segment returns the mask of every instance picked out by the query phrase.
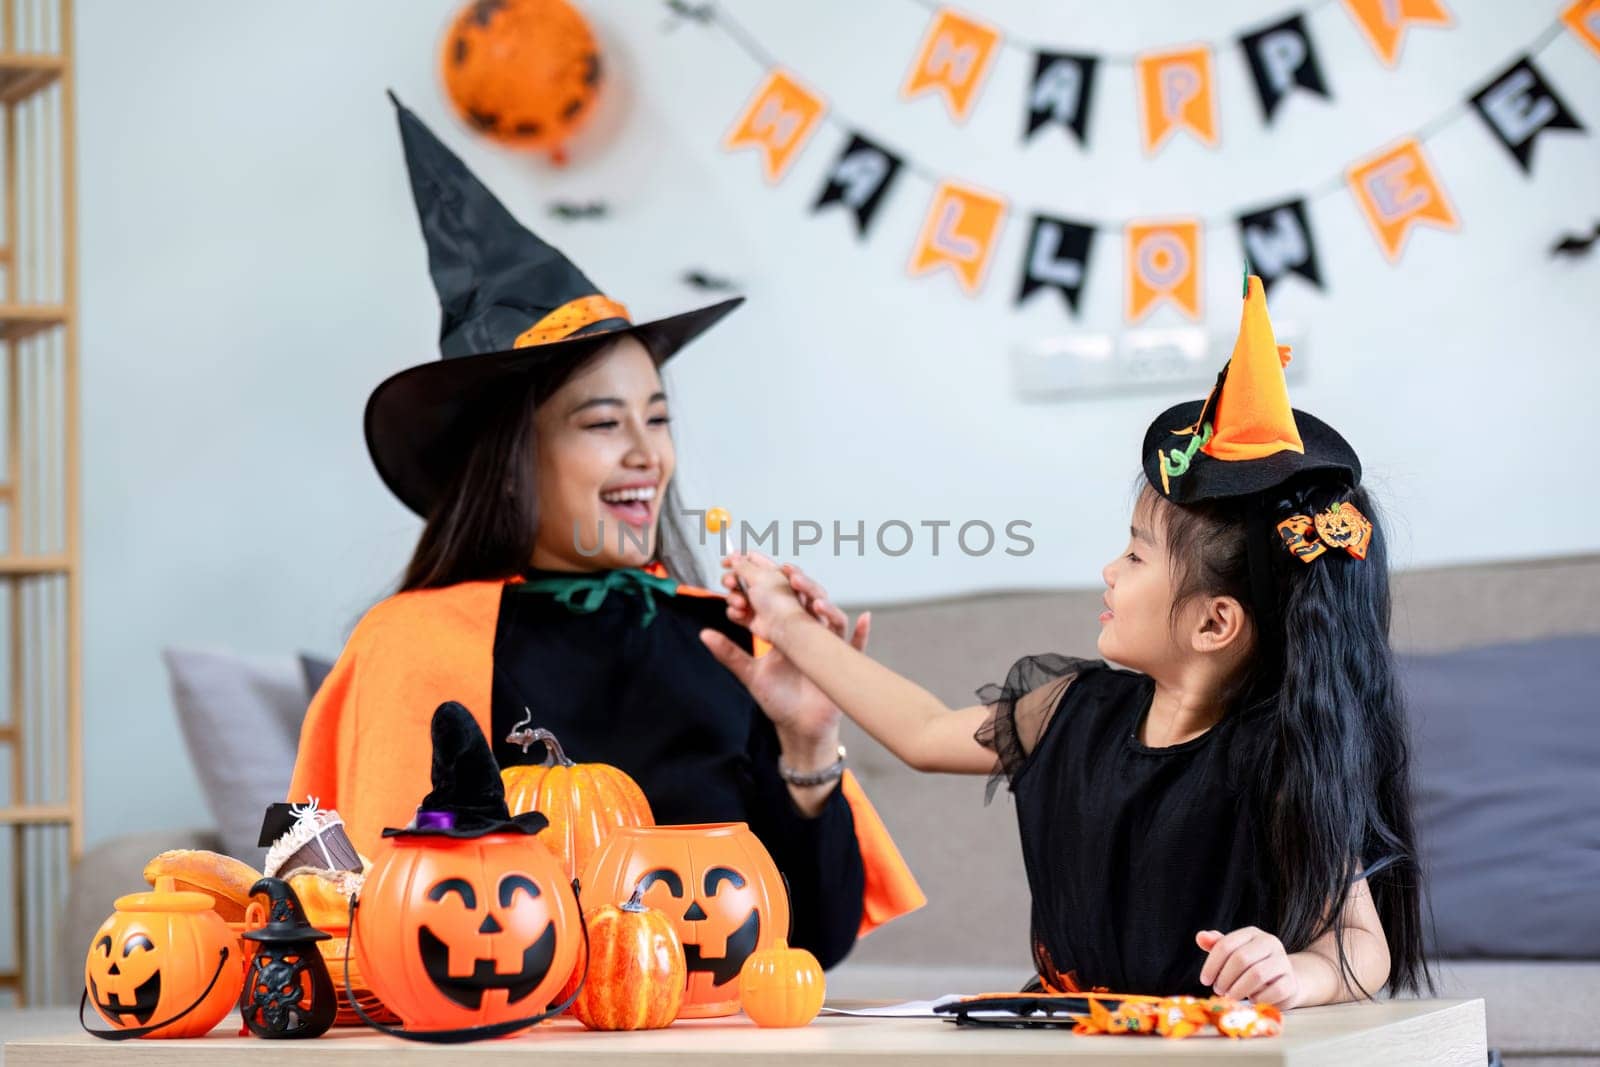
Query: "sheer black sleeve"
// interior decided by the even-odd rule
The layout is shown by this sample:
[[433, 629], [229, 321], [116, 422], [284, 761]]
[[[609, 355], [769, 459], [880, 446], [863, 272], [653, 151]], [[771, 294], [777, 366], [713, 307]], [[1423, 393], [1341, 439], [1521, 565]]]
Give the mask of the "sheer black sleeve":
[[977, 690], [978, 701], [990, 707], [990, 714], [973, 736], [979, 743], [999, 756], [998, 765], [987, 786], [986, 803], [1002, 781], [1011, 787], [1028, 764], [1034, 749], [1063, 703], [1068, 687], [1083, 672], [1104, 667], [1104, 661], [1065, 656], [1051, 653], [1023, 657], [1015, 662], [1002, 683], [986, 685]]

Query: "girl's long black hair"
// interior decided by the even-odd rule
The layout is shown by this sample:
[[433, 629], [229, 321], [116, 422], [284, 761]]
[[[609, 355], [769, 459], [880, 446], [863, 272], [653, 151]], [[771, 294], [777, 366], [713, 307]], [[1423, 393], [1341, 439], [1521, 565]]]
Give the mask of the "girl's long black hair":
[[[1268, 499], [1215, 501], [1175, 507], [1147, 488], [1164, 517], [1165, 541], [1175, 569], [1174, 612], [1195, 596], [1228, 595], [1245, 605], [1255, 627], [1255, 655], [1224, 696], [1230, 713], [1246, 717], [1235, 753], [1236, 780], [1246, 783], [1273, 866], [1279, 908], [1277, 936], [1294, 953], [1334, 929], [1340, 966], [1349, 987], [1365, 993], [1349, 966], [1339, 922], [1354, 882], [1365, 876], [1388, 943], [1390, 991], [1433, 989], [1424, 954], [1420, 866], [1413, 819], [1408, 727], [1389, 637], [1391, 607], [1386, 539], [1376, 504], [1366, 490], [1311, 479], [1274, 490]], [[1336, 501], [1349, 501], [1375, 525], [1364, 561], [1332, 548], [1307, 564], [1284, 548], [1271, 525], [1293, 514], [1314, 515]], [[1249, 538], [1264, 532], [1276, 543], [1257, 550], [1271, 573], [1272, 612], [1253, 606]], [[1252, 521], [1252, 508], [1262, 508], [1269, 522]]]
[[[474, 441], [459, 471], [428, 518], [397, 591], [442, 587], [464, 581], [502, 579], [521, 572], [530, 562], [538, 526], [534, 416], [538, 407], [584, 366], [609, 350], [609, 345], [557, 372], [536, 376], [526, 386], [486, 400], [475, 411]], [[674, 480], [664, 495], [652, 562], [661, 562], [670, 576], [690, 586], [703, 584], [688, 542], [677, 520], [681, 510]]]

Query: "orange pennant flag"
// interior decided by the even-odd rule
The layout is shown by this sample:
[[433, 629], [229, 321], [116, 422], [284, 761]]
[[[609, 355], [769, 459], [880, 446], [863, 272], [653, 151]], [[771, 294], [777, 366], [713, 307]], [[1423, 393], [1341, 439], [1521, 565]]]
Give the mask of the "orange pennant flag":
[[771, 71], [725, 138], [723, 147], [727, 152], [754, 145], [761, 153], [766, 179], [770, 184], [779, 181], [826, 111], [826, 104], [823, 98], [807, 89], [785, 71], [775, 69]]
[[1561, 21], [1596, 54], [1600, 56], [1600, 0], [1578, 0], [1562, 12]]
[[1001, 40], [1000, 32], [994, 27], [948, 8], [942, 8], [937, 13], [925, 35], [902, 90], [902, 97], [909, 100], [929, 92], [940, 92], [954, 121], [964, 121], [988, 72]]
[[1448, 230], [1459, 229], [1459, 220], [1432, 168], [1415, 138], [1409, 138], [1397, 145], [1352, 166], [1346, 176], [1361, 210], [1372, 227], [1387, 258], [1397, 262], [1412, 226], [1424, 223]]
[[1200, 262], [1201, 224], [1196, 218], [1166, 221], [1145, 221], [1129, 223], [1126, 228], [1127, 297], [1126, 316], [1129, 322], [1136, 322], [1145, 317], [1162, 300], [1169, 300], [1193, 320], [1200, 320]]
[[1204, 45], [1138, 56], [1135, 66], [1139, 90], [1141, 130], [1144, 152], [1153, 155], [1176, 129], [1185, 128], [1209, 148], [1218, 144], [1218, 124], [1211, 51]]
[[1001, 229], [1006, 209], [1006, 200], [979, 189], [944, 180], [937, 188], [907, 269], [910, 276], [916, 277], [946, 266], [953, 271], [968, 294], [975, 294], [979, 289]]
[[1342, 0], [1354, 22], [1385, 65], [1393, 67], [1397, 64], [1406, 31], [1410, 25], [1450, 26], [1454, 20], [1441, 0]]

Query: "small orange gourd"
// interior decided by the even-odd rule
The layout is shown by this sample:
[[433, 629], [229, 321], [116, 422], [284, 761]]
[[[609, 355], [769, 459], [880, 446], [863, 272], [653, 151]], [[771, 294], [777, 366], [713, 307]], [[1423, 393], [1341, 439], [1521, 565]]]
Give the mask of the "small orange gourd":
[[779, 939], [773, 947], [753, 953], [742, 967], [739, 979], [740, 1001], [743, 1010], [758, 1026], [779, 1028], [804, 1026], [811, 1022], [820, 1011], [825, 995], [825, 976], [818, 961], [810, 951], [789, 947], [785, 940]]

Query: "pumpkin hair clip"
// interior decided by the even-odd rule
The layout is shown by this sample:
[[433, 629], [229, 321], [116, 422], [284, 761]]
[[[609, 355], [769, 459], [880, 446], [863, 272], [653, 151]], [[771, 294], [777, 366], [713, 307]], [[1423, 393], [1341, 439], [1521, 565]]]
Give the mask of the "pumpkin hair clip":
[[1309, 563], [1320, 557], [1330, 548], [1342, 548], [1357, 560], [1365, 560], [1374, 525], [1350, 502], [1336, 502], [1314, 515], [1295, 514], [1277, 523], [1277, 530], [1287, 549], [1304, 563]]

